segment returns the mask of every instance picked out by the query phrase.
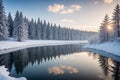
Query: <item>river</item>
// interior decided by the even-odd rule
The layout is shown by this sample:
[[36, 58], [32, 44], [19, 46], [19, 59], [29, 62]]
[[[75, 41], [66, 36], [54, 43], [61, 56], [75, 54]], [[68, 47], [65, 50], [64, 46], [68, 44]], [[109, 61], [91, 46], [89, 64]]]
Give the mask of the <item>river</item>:
[[82, 48], [82, 45], [61, 45], [57, 46], [48, 46], [29, 48], [12, 52], [6, 54], [0, 55], [0, 66], [5, 65], [6, 69], [7, 67], [9, 72], [10, 72], [10, 76], [15, 77], [26, 77], [27, 79], [28, 80], [119, 80], [120, 78], [120, 62], [114, 60], [114, 59], [107, 57], [103, 56], [105, 55], [100, 55], [97, 53], [90, 52]]

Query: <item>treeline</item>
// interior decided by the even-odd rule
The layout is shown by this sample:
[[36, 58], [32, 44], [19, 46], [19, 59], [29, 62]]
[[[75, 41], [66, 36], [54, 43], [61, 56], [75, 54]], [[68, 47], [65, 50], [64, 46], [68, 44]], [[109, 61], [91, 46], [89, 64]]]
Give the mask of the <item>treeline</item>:
[[9, 12], [8, 19], [9, 26], [9, 31], [10, 35], [8, 36], [16, 38], [18, 41], [22, 41], [27, 39], [38, 40], [42, 39], [43, 40], [79, 40], [81, 39], [81, 35], [80, 37], [82, 31], [70, 29], [71, 28], [62, 28], [60, 25], [58, 26], [55, 24], [50, 23], [45, 21], [44, 19], [44, 21], [40, 20], [40, 18], [37, 19], [39, 20], [35, 20], [33, 19], [29, 20], [25, 17], [23, 17], [22, 12], [17, 11], [16, 16], [15, 14], [15, 19], [13, 20], [11, 15]]
[[17, 11], [14, 20], [12, 17], [10, 12], [6, 18], [4, 8], [2, 1], [3, 0], [0, 0], [0, 14], [1, 12], [0, 19], [0, 40], [4, 40], [8, 38], [8, 37], [12, 37], [18, 41], [24, 41], [28, 39], [35, 40], [85, 40], [89, 38], [91, 37], [89, 36], [93, 36], [94, 32], [91, 32], [76, 30], [68, 28], [62, 27], [59, 25], [54, 24], [50, 23], [45, 20], [44, 21], [39, 18], [37, 20], [31, 19], [30, 21], [27, 17], [23, 16], [22, 12]]
[[22, 41], [27, 39], [38, 40], [83, 40], [88, 39], [88, 35], [90, 38], [90, 35], [93, 36], [91, 35], [95, 33], [93, 32], [91, 32], [76, 30], [68, 28], [62, 27], [59, 25], [58, 26], [55, 24], [50, 23], [45, 20], [44, 21], [39, 18], [36, 20], [33, 19], [29, 20], [25, 17], [23, 17], [22, 12], [17, 11], [16, 16], [15, 14], [15, 18], [13, 21], [11, 14], [9, 13], [8, 17], [9, 29], [10, 37], [13, 37], [19, 41]]

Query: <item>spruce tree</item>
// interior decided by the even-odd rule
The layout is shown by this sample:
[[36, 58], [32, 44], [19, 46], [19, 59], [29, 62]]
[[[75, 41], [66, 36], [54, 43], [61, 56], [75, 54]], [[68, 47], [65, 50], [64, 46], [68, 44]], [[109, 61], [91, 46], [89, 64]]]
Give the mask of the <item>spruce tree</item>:
[[26, 40], [28, 37], [28, 28], [27, 23], [24, 22], [27, 21], [27, 19], [25, 20], [23, 17], [22, 12], [19, 13], [19, 11], [17, 11], [16, 14], [14, 22], [13, 26], [14, 24], [13, 31], [13, 36], [16, 40], [21, 42]]
[[49, 40], [53, 40], [53, 24], [51, 24], [50, 27], [49, 34], [49, 38], [48, 36]]
[[29, 35], [29, 39], [33, 39], [31, 40], [35, 39], [36, 34], [35, 29], [35, 24], [33, 19], [33, 17], [29, 23], [29, 30], [28, 28], [29, 32], [28, 31]]
[[25, 35], [26, 35], [25, 39], [28, 39], [28, 26], [29, 28], [28, 23], [29, 23], [27, 17], [24, 18], [24, 22], [25, 28], [24, 26]]
[[50, 35], [50, 30], [51, 32], [50, 28], [51, 30], [50, 25], [50, 23], [48, 21], [46, 32], [46, 39], [49, 40], [50, 38], [49, 39]]
[[20, 12], [19, 21], [19, 25], [17, 26], [18, 28], [17, 37], [17, 41], [20, 41], [21, 42], [26, 40], [27, 38], [27, 34], [26, 30], [27, 32], [26, 28], [27, 29], [25, 25], [23, 17], [22, 12]]
[[45, 19], [44, 22], [42, 26], [42, 39], [45, 40], [46, 40], [46, 29], [47, 25]]
[[19, 14], [20, 16], [19, 11], [17, 11], [15, 17], [13, 24], [13, 38], [17, 39], [18, 26], [20, 24], [19, 21]]
[[58, 39], [58, 29], [56, 25], [57, 24], [54, 24], [53, 35], [53, 39], [56, 40]]
[[118, 4], [115, 9], [113, 13], [113, 20], [112, 18], [113, 24], [113, 31], [114, 29], [113, 37], [115, 38], [120, 37], [120, 8], [119, 4]]
[[39, 17], [36, 25], [36, 36], [38, 40], [41, 39], [41, 24], [40, 19]]
[[8, 26], [9, 36], [12, 37], [13, 35], [13, 20], [11, 14], [12, 13], [9, 13], [8, 18], [7, 22], [8, 20]]
[[8, 29], [8, 24], [6, 18], [5, 12], [4, 9], [3, 2], [4, 1], [0, 0], [0, 40], [3, 40], [8, 38], [8, 32], [9, 34]]
[[58, 27], [58, 40], [62, 40], [61, 39], [62, 35], [61, 37], [62, 34], [60, 24]]
[[107, 29], [109, 24], [110, 24], [108, 15], [106, 15], [103, 22], [100, 27], [100, 29], [99, 38], [100, 42], [104, 42], [109, 40], [109, 38], [108, 29]]

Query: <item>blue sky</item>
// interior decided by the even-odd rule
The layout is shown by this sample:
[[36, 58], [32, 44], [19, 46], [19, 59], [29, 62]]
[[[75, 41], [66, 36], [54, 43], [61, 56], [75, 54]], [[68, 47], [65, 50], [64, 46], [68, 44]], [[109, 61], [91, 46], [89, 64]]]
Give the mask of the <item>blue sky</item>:
[[44, 19], [52, 23], [56, 23], [58, 26], [59, 24], [64, 27], [69, 27], [77, 29], [87, 30], [98, 31], [100, 24], [102, 21], [106, 13], [107, 14], [111, 17], [113, 12], [113, 10], [116, 5], [116, 4], [120, 4], [120, 0], [3, 0], [6, 12], [7, 15], [9, 11], [10, 12], [11, 12], [13, 16], [14, 16], [17, 10], [22, 11], [24, 15], [25, 16], [26, 16], [30, 19], [32, 18], [37, 19], [39, 16], [43, 21]]

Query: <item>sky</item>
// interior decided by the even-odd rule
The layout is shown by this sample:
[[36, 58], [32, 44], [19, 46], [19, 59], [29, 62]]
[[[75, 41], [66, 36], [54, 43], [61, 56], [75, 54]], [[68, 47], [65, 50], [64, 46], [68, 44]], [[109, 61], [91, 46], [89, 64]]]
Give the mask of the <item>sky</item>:
[[105, 15], [107, 14], [111, 17], [113, 12], [116, 5], [116, 4], [120, 4], [120, 0], [3, 0], [3, 1], [5, 8], [6, 14], [7, 16], [10, 11], [13, 17], [14, 17], [17, 10], [22, 11], [24, 16], [25, 16], [29, 19], [33, 18], [36, 19], [39, 17], [40, 19], [45, 20], [48, 22], [59, 25], [59, 24], [63, 27], [68, 27], [81, 30], [94, 31], [99, 31], [99, 27], [101, 24], [103, 20]]

